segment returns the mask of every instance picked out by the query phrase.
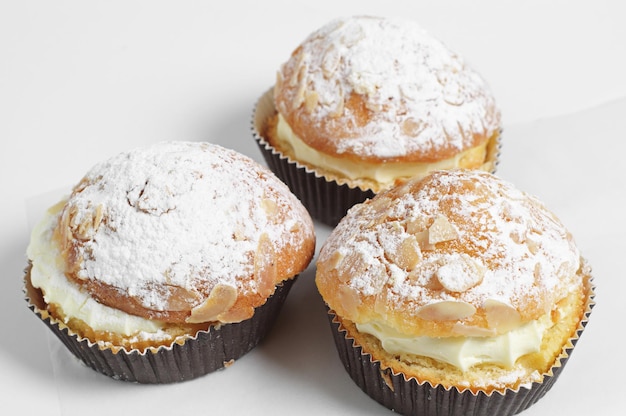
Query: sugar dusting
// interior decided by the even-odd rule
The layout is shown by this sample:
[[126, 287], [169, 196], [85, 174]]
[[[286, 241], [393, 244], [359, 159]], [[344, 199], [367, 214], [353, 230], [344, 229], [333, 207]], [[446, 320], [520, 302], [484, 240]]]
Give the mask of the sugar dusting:
[[[372, 201], [353, 207], [325, 242], [320, 253], [318, 262], [325, 262], [337, 251], [347, 259], [336, 266], [342, 277], [350, 276], [345, 284], [363, 296], [379, 296], [390, 300], [388, 304], [414, 305], [411, 313], [417, 313], [418, 307], [444, 300], [452, 300], [466, 302], [478, 308], [491, 298], [520, 310], [527, 304], [548, 308], [542, 312], [548, 312], [555, 302], [580, 285], [580, 277], [575, 275], [580, 263], [580, 255], [570, 235], [560, 221], [535, 198], [515, 188], [510, 184], [486, 172], [457, 170], [437, 173], [415, 192], [406, 192], [410, 184], [406, 184], [384, 202], [385, 194], [380, 194]], [[411, 271], [397, 266], [390, 256], [412, 232], [412, 223], [424, 224], [424, 229], [440, 215], [445, 215], [458, 232], [458, 238], [437, 246], [437, 250], [422, 248], [420, 261]], [[402, 232], [394, 234], [395, 249], [388, 235], [390, 223], [399, 223]], [[355, 262], [350, 253], [360, 253]]]
[[[97, 279], [137, 299], [147, 308], [160, 311], [167, 307], [168, 289], [182, 288], [192, 293], [199, 288], [208, 291], [217, 283], [231, 285], [244, 292], [257, 290], [253, 283], [244, 278], [254, 273], [254, 256], [261, 234], [266, 233], [279, 251], [286, 244], [298, 245], [303, 235], [292, 231], [302, 224], [306, 215], [304, 210], [282, 182], [266, 170], [243, 155], [209, 143], [168, 142], [123, 153], [94, 167], [74, 190], [66, 209], [75, 210], [74, 223], [95, 223], [93, 219], [101, 212], [101, 223], [86, 232], [86, 238], [78, 248], [78, 256], [84, 259], [78, 276], [83, 279]], [[291, 206], [283, 222], [273, 220], [262, 203], [265, 198], [280, 206]]]
[[[470, 68], [460, 56], [454, 53], [412, 21], [369, 17], [355, 17], [335, 20], [313, 33], [303, 42], [296, 55], [284, 64], [283, 69], [295, 66], [301, 87], [317, 92], [317, 104], [310, 117], [320, 120], [332, 119], [333, 114], [344, 111], [343, 100], [353, 92], [367, 97], [366, 106], [377, 115], [362, 129], [337, 138], [339, 152], [382, 157], [392, 157], [448, 146], [461, 150], [470, 146], [473, 132], [480, 132], [490, 136], [499, 129], [499, 113], [491, 114], [489, 108], [495, 107], [494, 100], [481, 76]], [[355, 115], [345, 114], [349, 121], [342, 119], [342, 123], [360, 125]], [[290, 101], [298, 103], [300, 90], [294, 88]], [[429, 119], [428, 123], [421, 122], [420, 118]]]

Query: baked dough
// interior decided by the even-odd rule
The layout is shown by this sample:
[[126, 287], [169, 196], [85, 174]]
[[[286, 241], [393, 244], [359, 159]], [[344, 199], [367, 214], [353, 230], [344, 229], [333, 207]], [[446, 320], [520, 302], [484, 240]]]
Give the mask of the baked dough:
[[[168, 324], [191, 326], [195, 324], [240, 322], [251, 317], [255, 308], [263, 304], [281, 282], [293, 278], [307, 267], [314, 254], [315, 240], [312, 220], [305, 209], [282, 182], [269, 171], [243, 155], [210, 143], [166, 142], [122, 153], [92, 168], [75, 187], [56, 215], [50, 233], [53, 244], [59, 251], [58, 265], [68, 280], [101, 304], [131, 315]], [[38, 259], [36, 253], [29, 259], [37, 266]], [[55, 305], [62, 311], [64, 305]]]
[[[273, 92], [277, 113], [269, 122], [265, 135], [270, 143], [281, 152], [304, 165], [342, 180], [355, 181], [375, 190], [393, 185], [360, 173], [346, 175], [343, 165], [353, 163], [374, 169], [393, 164], [410, 164], [424, 170], [453, 167], [493, 169], [494, 154], [493, 148], [499, 137], [501, 127], [500, 112], [486, 83], [461, 57], [424, 31], [415, 23], [407, 20], [362, 16], [334, 20], [311, 34], [294, 51], [278, 72]], [[296, 137], [286, 141], [275, 125], [283, 121]]]
[[[321, 295], [347, 335], [386, 367], [410, 377], [451, 386], [462, 386], [489, 391], [536, 381], [549, 370], [564, 347], [575, 334], [591, 296], [590, 273], [576, 246], [573, 238], [557, 217], [538, 200], [489, 173], [476, 170], [456, 169], [435, 172], [421, 180], [413, 180], [353, 207], [333, 231], [322, 247], [317, 262], [316, 284]], [[545, 328], [539, 351], [519, 358], [512, 369], [499, 364], [480, 364], [464, 372], [452, 365], [424, 356], [386, 352], [376, 337], [359, 330], [359, 325], [374, 324], [385, 328], [389, 332], [404, 338], [421, 337], [455, 340], [471, 337], [486, 339], [509, 334], [527, 324], [538, 322]]]

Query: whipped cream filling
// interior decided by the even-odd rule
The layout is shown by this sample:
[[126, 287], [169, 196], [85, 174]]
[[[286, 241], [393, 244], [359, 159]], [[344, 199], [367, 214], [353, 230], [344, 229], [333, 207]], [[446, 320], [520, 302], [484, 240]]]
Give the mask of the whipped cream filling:
[[304, 143], [293, 131], [283, 116], [279, 112], [277, 124], [277, 139], [282, 147], [291, 150], [295, 159], [304, 163], [338, 173], [351, 180], [362, 179], [372, 180], [380, 184], [382, 189], [394, 184], [397, 179], [421, 176], [433, 170], [450, 169], [461, 167], [461, 161], [472, 152], [480, 152], [486, 154], [487, 141], [478, 147], [463, 151], [451, 158], [435, 162], [405, 162], [383, 163], [373, 163], [365, 161], [353, 161], [339, 158], [320, 152]]
[[64, 201], [48, 209], [42, 220], [33, 229], [30, 243], [27, 249], [27, 254], [32, 263], [31, 280], [33, 286], [42, 290], [45, 303], [59, 305], [65, 316], [65, 324], [72, 318], [80, 319], [96, 331], [106, 331], [127, 336], [135, 336], [139, 334], [153, 339], [170, 337], [162, 329], [164, 324], [160, 322], [141, 318], [101, 304], [94, 300], [75, 283], [66, 278], [60, 252], [52, 237], [59, 213], [63, 207]]
[[466, 336], [433, 338], [429, 337], [417, 337], [403, 334], [380, 322], [372, 322], [355, 325], [360, 332], [372, 335], [380, 341], [384, 350], [391, 354], [399, 354], [406, 353], [429, 357], [449, 364], [465, 371], [476, 365], [486, 363], [499, 365], [509, 369], [513, 367], [517, 359], [527, 354], [539, 351], [544, 333], [552, 324], [550, 314], [546, 314], [542, 318], [527, 323], [515, 329], [499, 335], [491, 336]]

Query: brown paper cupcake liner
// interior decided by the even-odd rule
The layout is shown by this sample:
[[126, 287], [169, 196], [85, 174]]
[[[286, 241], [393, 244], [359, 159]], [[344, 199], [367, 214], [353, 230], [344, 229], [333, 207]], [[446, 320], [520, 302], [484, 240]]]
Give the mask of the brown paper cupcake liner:
[[594, 305], [595, 288], [592, 284], [592, 279], [589, 275], [585, 282], [588, 295], [584, 315], [574, 335], [563, 348], [561, 353], [550, 370], [544, 374], [542, 382], [534, 382], [529, 386], [521, 386], [516, 390], [508, 389], [503, 393], [495, 390], [489, 394], [481, 391], [475, 393], [469, 390], [460, 390], [456, 388], [446, 388], [441, 385], [432, 385], [428, 382], [421, 382], [414, 378], [409, 378], [388, 368], [383, 368], [380, 361], [376, 360], [351, 338], [332, 310], [328, 309], [328, 316], [335, 344], [341, 361], [345, 369], [355, 383], [367, 395], [382, 405], [400, 414], [406, 415], [435, 416], [508, 416], [520, 413], [534, 404], [547, 393], [559, 377], [586, 325]]
[[175, 342], [169, 346], [162, 346], [155, 350], [148, 349], [143, 353], [137, 350], [127, 351], [123, 349], [115, 352], [79, 336], [61, 322], [48, 315], [41, 291], [33, 287], [30, 282], [28, 266], [26, 273], [24, 290], [29, 307], [77, 358], [93, 370], [118, 380], [140, 383], [157, 384], [179, 382], [193, 379], [226, 367], [258, 345], [271, 329], [296, 278], [286, 280], [277, 286], [275, 292], [264, 305], [256, 308], [253, 317], [242, 322], [210, 327], [207, 331], [200, 331], [193, 337], [180, 344]]
[[[266, 120], [276, 113], [273, 96], [273, 86], [260, 97], [254, 108], [251, 127], [253, 136], [260, 150], [267, 165], [290, 189], [301, 201], [313, 218], [332, 227], [336, 226], [340, 219], [344, 217], [350, 207], [371, 198], [376, 194], [373, 190], [356, 187], [327, 178], [308, 167], [301, 164], [278, 151], [265, 140], [262, 134]], [[498, 140], [488, 148], [488, 159], [492, 165], [490, 171], [494, 173], [499, 162], [501, 147], [501, 131]]]

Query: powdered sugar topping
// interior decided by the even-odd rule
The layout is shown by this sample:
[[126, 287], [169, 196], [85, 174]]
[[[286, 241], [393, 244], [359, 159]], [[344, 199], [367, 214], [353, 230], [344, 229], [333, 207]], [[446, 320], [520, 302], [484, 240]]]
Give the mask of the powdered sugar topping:
[[[333, 255], [339, 279], [361, 296], [385, 298], [389, 308], [404, 304], [415, 316], [423, 306], [445, 301], [451, 301], [481, 309], [490, 303], [507, 305], [515, 309], [527, 320], [530, 313], [541, 315], [551, 310], [555, 303], [581, 284], [581, 278], [576, 273], [580, 266], [580, 254], [571, 236], [559, 220], [536, 199], [489, 173], [478, 171], [451, 170], [437, 172], [419, 184], [410, 182], [393, 191], [377, 195], [373, 200], [353, 207], [329, 237], [321, 249], [318, 262], [329, 262]], [[428, 242], [429, 227], [441, 216], [445, 216], [455, 232], [434, 246]], [[416, 256], [417, 260], [399, 265], [396, 259], [400, 254], [404, 257]], [[417, 240], [420, 250], [406, 251], [406, 241]], [[394, 224], [394, 234], [390, 239], [389, 224]]]
[[[495, 108], [494, 100], [482, 78], [465, 64], [463, 59], [411, 21], [366, 17], [353, 17], [333, 21], [310, 35], [281, 70], [282, 74], [295, 74], [284, 82], [297, 85], [285, 103], [278, 102], [279, 111], [286, 113], [289, 106], [305, 105], [311, 112], [310, 117], [317, 120], [332, 124], [333, 117], [344, 114], [337, 122], [347, 125], [345, 137], [334, 137], [338, 153], [349, 153], [363, 156], [394, 157], [414, 153], [428, 153], [435, 149], [453, 148], [458, 151], [473, 145], [473, 134], [484, 134], [488, 137], [499, 129], [499, 113]], [[364, 126], [345, 104], [353, 92], [366, 98], [366, 106], [373, 116]]]
[[[307, 214], [285, 185], [271, 173], [243, 155], [209, 143], [167, 142], [123, 153], [94, 167], [75, 189], [65, 209], [72, 217], [70, 225], [80, 242], [76, 256], [82, 260], [79, 279], [94, 279], [116, 288], [137, 299], [146, 308], [157, 310], [177, 307], [167, 303], [172, 291], [181, 290], [186, 295], [197, 295], [198, 299], [187, 299], [193, 304], [201, 301], [199, 292], [208, 293], [216, 284], [229, 285], [243, 292], [256, 292], [255, 282], [247, 278], [254, 273], [254, 254], [264, 233], [278, 251], [288, 244], [298, 246], [307, 233], [300, 225], [307, 223]], [[281, 210], [287, 214], [280, 222], [273, 215], [272, 207], [294, 207]]]

